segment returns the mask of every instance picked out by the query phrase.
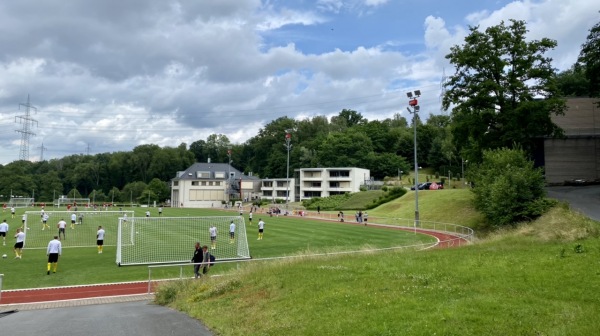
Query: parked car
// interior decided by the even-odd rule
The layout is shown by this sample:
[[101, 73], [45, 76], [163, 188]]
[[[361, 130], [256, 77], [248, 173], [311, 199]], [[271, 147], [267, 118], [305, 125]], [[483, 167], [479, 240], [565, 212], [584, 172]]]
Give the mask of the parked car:
[[[426, 182], [419, 184], [418, 189], [419, 190], [432, 190], [443, 189], [443, 184], [440, 182]], [[411, 190], [415, 190], [415, 187], [413, 186], [412, 185]]]

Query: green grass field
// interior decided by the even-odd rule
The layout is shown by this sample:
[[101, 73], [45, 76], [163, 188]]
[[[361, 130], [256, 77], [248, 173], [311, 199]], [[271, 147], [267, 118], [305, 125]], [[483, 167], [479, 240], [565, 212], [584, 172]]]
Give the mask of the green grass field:
[[[430, 243], [434, 241], [431, 237], [395, 230], [381, 229], [294, 217], [271, 217], [260, 213], [254, 214], [252, 227], [245, 213], [249, 250], [253, 258], [260, 258], [280, 256], [391, 247], [412, 245], [420, 243]], [[65, 247], [58, 266], [58, 272], [50, 276], [46, 275], [46, 262], [45, 249], [25, 249], [22, 260], [13, 259], [14, 232], [21, 219], [20, 214], [25, 210], [20, 208], [16, 219], [7, 218], [11, 230], [5, 246], [0, 246], [0, 254], [8, 254], [8, 259], [0, 259], [0, 273], [4, 274], [3, 289], [29, 288], [142, 280], [148, 279], [148, 266], [130, 266], [116, 267], [116, 246], [105, 246], [103, 254], [98, 254], [94, 244], [83, 248]], [[236, 212], [208, 209], [192, 209], [166, 208], [162, 215], [166, 217], [222, 216], [236, 216]], [[152, 274], [153, 279], [179, 277], [179, 268], [166, 268], [153, 269]], [[266, 221], [264, 240], [257, 241], [257, 228], [256, 224], [261, 217]], [[210, 271], [218, 273], [237, 267], [231, 264], [222, 264]], [[220, 230], [221, 240], [218, 245], [227, 243], [227, 230]], [[144, 217], [145, 208], [123, 209], [134, 210], [136, 217]], [[191, 259], [193, 244], [190, 240], [190, 246], [182, 247]], [[185, 276], [192, 276], [191, 267], [185, 270]], [[157, 209], [151, 208], [152, 216], [157, 216]], [[209, 245], [209, 241], [205, 241], [199, 236], [200, 243]], [[95, 243], [95, 227], [90, 238]], [[107, 231], [107, 238], [116, 233]], [[49, 221], [53, 228], [57, 225]], [[77, 226], [73, 231], [81, 230]], [[70, 233], [67, 229], [67, 241]]]
[[[277, 262], [247, 264], [223, 277], [213, 277], [198, 281], [183, 281], [164, 284], [157, 294], [157, 302], [178, 309], [201, 321], [219, 335], [514, 335], [598, 335], [600, 321], [597, 317], [600, 310], [600, 224], [570, 211], [564, 206], [557, 206], [537, 221], [498, 232], [468, 247], [422, 251], [401, 250], [397, 251], [296, 259]], [[454, 209], [468, 221], [469, 212], [455, 205]]]

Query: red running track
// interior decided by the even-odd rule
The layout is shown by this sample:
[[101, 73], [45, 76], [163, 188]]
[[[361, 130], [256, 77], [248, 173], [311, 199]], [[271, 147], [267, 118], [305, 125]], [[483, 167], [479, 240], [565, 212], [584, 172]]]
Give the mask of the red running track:
[[[130, 283], [123, 283], [92, 285], [78, 286], [60, 287], [3, 291], [0, 300], [0, 304], [15, 304], [28, 303], [91, 298], [127, 295], [144, 294], [148, 294], [148, 282], [132, 282]], [[417, 229], [417, 232], [435, 237], [440, 241], [435, 247], [438, 248], [446, 248], [455, 247], [468, 244], [467, 240], [459, 236], [441, 232]], [[396, 228], [408, 231], [414, 231], [414, 229], [400, 228]], [[387, 225], [386, 228], [392, 228]]]

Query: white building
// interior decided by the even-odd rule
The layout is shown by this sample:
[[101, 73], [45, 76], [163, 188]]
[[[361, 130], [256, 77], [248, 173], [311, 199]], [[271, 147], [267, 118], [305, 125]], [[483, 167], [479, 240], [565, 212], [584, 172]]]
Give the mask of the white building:
[[176, 177], [171, 180], [171, 205], [174, 207], [190, 207], [199, 208], [222, 207], [223, 202], [228, 202], [232, 199], [244, 199], [249, 200], [259, 196], [260, 186], [260, 180], [253, 176], [245, 175], [241, 172], [230, 165], [223, 163], [195, 163], [184, 171], [178, 172]]
[[[370, 183], [370, 170], [353, 167], [346, 167], [344, 168], [303, 168], [294, 170], [294, 179], [290, 179], [289, 183], [290, 201], [299, 201], [316, 197], [327, 197], [333, 195], [356, 192], [360, 191], [361, 185]], [[276, 199], [285, 200], [288, 187], [288, 182], [286, 178], [276, 178], [274, 179], [262, 179], [261, 191], [263, 199]]]

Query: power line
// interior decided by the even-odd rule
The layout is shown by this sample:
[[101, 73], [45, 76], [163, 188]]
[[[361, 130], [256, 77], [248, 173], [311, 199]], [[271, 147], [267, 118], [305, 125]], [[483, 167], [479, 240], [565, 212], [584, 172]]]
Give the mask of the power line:
[[41, 145], [42, 146], [40, 146], [36, 148], [40, 149], [40, 161], [44, 161], [44, 151], [48, 149], [44, 146], [43, 141]]
[[33, 119], [30, 114], [32, 109], [37, 113], [37, 109], [30, 104], [30, 96], [28, 95], [27, 99], [27, 103], [20, 103], [19, 108], [24, 105], [25, 109], [25, 115], [15, 117], [15, 122], [22, 124], [22, 128], [14, 131], [21, 133], [21, 140], [19, 156], [19, 160], [29, 160], [29, 143], [30, 137], [36, 135], [31, 130], [34, 124], [37, 126], [37, 120]]

